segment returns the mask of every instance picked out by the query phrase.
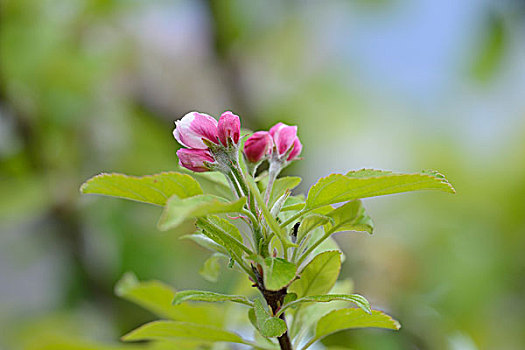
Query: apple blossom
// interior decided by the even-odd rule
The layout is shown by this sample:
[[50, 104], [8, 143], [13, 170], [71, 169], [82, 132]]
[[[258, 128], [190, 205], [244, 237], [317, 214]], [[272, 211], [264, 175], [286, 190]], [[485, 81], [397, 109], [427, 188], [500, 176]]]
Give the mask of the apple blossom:
[[287, 161], [291, 161], [295, 159], [300, 153], [302, 149], [302, 145], [299, 140], [297, 136], [297, 126], [289, 126], [283, 123], [279, 122], [270, 129], [269, 132], [272, 137], [279, 156], [282, 160], [285, 156]]
[[297, 158], [297, 156], [301, 153], [302, 149], [302, 144], [297, 136], [294, 140], [293, 145], [292, 151], [290, 153], [287, 159], [287, 161], [291, 161]]
[[257, 163], [264, 159], [267, 155], [271, 154], [272, 150], [273, 143], [272, 138], [267, 131], [258, 131], [251, 135], [246, 141], [244, 145], [244, 153], [248, 161], [252, 163]]
[[205, 139], [217, 144], [218, 144], [218, 135], [217, 128], [218, 124], [217, 120], [210, 116], [209, 115], [197, 112], [189, 112], [179, 120], [175, 122], [176, 127], [173, 132], [175, 139], [182, 145], [191, 149], [206, 149], [209, 147], [202, 141]]
[[237, 145], [239, 141], [240, 135], [240, 121], [238, 116], [229, 111], [222, 114], [219, 120], [217, 129], [218, 137], [220, 141], [225, 147], [229, 147], [229, 145]]
[[179, 164], [184, 167], [197, 172], [201, 172], [213, 170], [229, 173], [232, 161], [236, 154], [240, 136], [240, 122], [239, 117], [231, 112], [227, 111], [222, 114], [218, 122], [212, 117], [206, 114], [197, 112], [191, 112], [187, 114], [179, 120], [175, 122], [175, 128], [173, 134], [176, 140], [187, 149], [179, 150], [178, 154], [180, 159]]
[[215, 160], [211, 153], [207, 150], [199, 149], [188, 149], [182, 148], [177, 151], [177, 155], [179, 159], [179, 165], [195, 172], [203, 172], [210, 171], [212, 167], [208, 166], [216, 161]]

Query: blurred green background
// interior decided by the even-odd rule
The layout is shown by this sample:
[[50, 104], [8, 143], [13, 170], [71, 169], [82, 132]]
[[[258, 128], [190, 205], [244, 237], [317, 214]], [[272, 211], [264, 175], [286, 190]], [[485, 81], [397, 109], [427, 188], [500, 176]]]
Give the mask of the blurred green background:
[[178, 288], [205, 288], [225, 292], [235, 287], [236, 275], [225, 268], [219, 284], [205, 281], [197, 272], [209, 254], [191, 242], [179, 240], [176, 232], [161, 233], [154, 229], [159, 210], [141, 204], [78, 195], [78, 188], [85, 179], [104, 170], [138, 175], [176, 169], [176, 143], [172, 137], [173, 121], [194, 109], [217, 116], [229, 108], [241, 116], [244, 128], [265, 129], [279, 121], [298, 125], [305, 159], [286, 170], [303, 176], [303, 191], [324, 174], [368, 167], [408, 172], [434, 168], [445, 174], [459, 192], [454, 196], [438, 193], [415, 193], [364, 201], [377, 226], [374, 236], [357, 233], [340, 234], [337, 238], [347, 256], [342, 275], [353, 279], [356, 291], [368, 297], [373, 305], [394, 315], [403, 325], [401, 332], [349, 331], [327, 338], [324, 344], [336, 344], [355, 349], [524, 349], [525, 341], [525, 0], [359, 0], [335, 1], [149, 0], [0, 0], [0, 349], [68, 349], [76, 342], [80, 349], [102, 348], [102, 344], [118, 344], [119, 336], [155, 316], [113, 296], [113, 286], [125, 271], [133, 271], [142, 279], [161, 279]]

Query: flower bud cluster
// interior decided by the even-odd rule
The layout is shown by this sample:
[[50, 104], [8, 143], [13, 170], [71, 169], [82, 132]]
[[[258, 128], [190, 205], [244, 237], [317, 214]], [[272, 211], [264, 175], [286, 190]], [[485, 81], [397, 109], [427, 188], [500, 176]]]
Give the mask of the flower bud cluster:
[[302, 148], [302, 144], [297, 136], [297, 126], [289, 126], [283, 123], [278, 123], [272, 127], [269, 131], [258, 131], [248, 138], [244, 146], [244, 153], [248, 161], [256, 164], [267, 159], [271, 159], [279, 161], [283, 163], [295, 160], [301, 152]]
[[[181, 166], [193, 171], [198, 172], [226, 169], [224, 154], [232, 154], [237, 151], [240, 138], [240, 122], [239, 117], [228, 110], [222, 114], [218, 121], [207, 114], [196, 112], [191, 112], [175, 122], [176, 126], [173, 132], [175, 138], [183, 147], [176, 152]], [[246, 140], [243, 151], [246, 160], [251, 164], [256, 166], [265, 160], [280, 164], [280, 168], [292, 161], [297, 159], [302, 149], [302, 145], [297, 135], [297, 126], [289, 126], [283, 123], [277, 123], [268, 131], [258, 131], [254, 133]]]
[[212, 117], [206, 114], [197, 112], [191, 112], [187, 114], [182, 118], [174, 123], [176, 126], [173, 132], [174, 137], [180, 144], [187, 148], [182, 148], [177, 151], [177, 155], [179, 159], [179, 165], [195, 172], [204, 172], [224, 168], [225, 165], [218, 161], [222, 159], [221, 155], [233, 150], [236, 153], [240, 137], [240, 121], [238, 116], [229, 111], [223, 113], [218, 121]]

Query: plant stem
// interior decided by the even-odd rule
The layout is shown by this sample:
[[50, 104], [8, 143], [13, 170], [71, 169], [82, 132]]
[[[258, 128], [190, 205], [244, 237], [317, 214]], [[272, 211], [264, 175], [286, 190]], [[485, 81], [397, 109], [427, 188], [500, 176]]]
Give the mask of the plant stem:
[[250, 179], [252, 181], [248, 181], [248, 185], [252, 192], [266, 221], [266, 222], [273, 233], [269, 235], [268, 239], [271, 239], [272, 234], [276, 234], [278, 238], [279, 238], [284, 249], [283, 254], [284, 259], [288, 260], [287, 253], [287, 248], [291, 246], [296, 246], [288, 238], [286, 234], [280, 226], [276, 220], [271, 214], [264, 202], [264, 200], [258, 190], [254, 181]]
[[249, 204], [250, 210], [256, 217], [257, 213], [255, 205], [255, 200], [249, 195], [250, 193], [240, 170], [237, 165], [232, 165], [231, 168], [233, 174], [240, 186], [242, 191], [246, 197], [248, 197]]
[[243, 208], [242, 213], [246, 215], [250, 220], [254, 226], [258, 226], [258, 221], [254, 214], [252, 212], [245, 208]]
[[279, 173], [280, 173], [281, 167], [280, 163], [272, 161], [270, 161], [268, 176], [268, 182], [267, 187], [265, 193], [264, 202], [268, 205], [270, 199], [271, 191], [272, 193], [274, 183]]
[[[283, 303], [285, 297], [287, 293], [287, 287], [277, 291], [272, 291], [268, 290], [264, 287], [264, 283], [263, 278], [257, 269], [252, 266], [252, 269], [256, 276], [255, 284], [263, 296], [271, 310], [273, 315], [276, 315]], [[281, 350], [293, 350], [292, 344], [287, 330], [284, 334], [277, 338], [280, 346]], [[286, 323], [286, 321], [284, 313], [282, 313], [278, 316]]]
[[236, 163], [232, 163], [230, 167], [231, 171], [230, 175], [240, 188], [240, 192], [242, 192], [247, 198], [251, 215], [249, 217], [252, 223], [253, 229], [253, 236], [255, 248], [257, 253], [265, 255], [261, 251], [261, 241], [264, 239], [258, 219], [258, 213], [255, 204], [255, 200], [249, 190], [242, 172], [239, 167], [239, 162]]
[[[291, 341], [288, 335], [288, 334], [287, 330], [282, 336], [278, 337], [279, 345], [280, 343], [281, 350], [293, 350], [292, 346]], [[281, 314], [280, 317], [284, 322], [286, 322], [284, 314]]]
[[237, 198], [239, 198], [243, 196], [242, 192], [237, 181], [231, 172], [227, 173], [225, 175], [229, 183], [233, 193], [236, 194]]

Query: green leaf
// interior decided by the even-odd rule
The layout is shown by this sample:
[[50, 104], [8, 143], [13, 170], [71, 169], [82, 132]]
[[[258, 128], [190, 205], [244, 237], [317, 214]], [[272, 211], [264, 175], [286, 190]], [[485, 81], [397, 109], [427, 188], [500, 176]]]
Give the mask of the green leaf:
[[401, 327], [398, 321], [395, 320], [388, 315], [378, 310], [373, 310], [370, 315], [361, 309], [353, 308], [347, 308], [333, 311], [322, 317], [318, 322], [316, 326], [314, 338], [307, 343], [301, 350], [305, 350], [316, 341], [336, 332], [347, 329], [364, 328], [372, 327], [379, 328], [383, 328], [397, 330]]
[[377, 177], [378, 176], [395, 174], [391, 171], [380, 170], [374, 169], [361, 169], [359, 170], [353, 170], [346, 173], [346, 176], [357, 178]]
[[[371, 218], [366, 212], [363, 208], [358, 217], [357, 220], [352, 223], [352, 224], [345, 227], [344, 228], [345, 231], [357, 231], [366, 232], [370, 234], [372, 234], [374, 230], [374, 224]], [[344, 231], [340, 229], [339, 231]]]
[[287, 205], [286, 204], [281, 208], [281, 212], [297, 211], [301, 210], [305, 207], [305, 203], [298, 203]]
[[228, 251], [222, 246], [218, 244], [207, 236], [201, 232], [200, 232], [192, 234], [180, 236], [179, 239], [188, 239], [193, 241], [199, 245], [205, 248], [218, 253], [223, 254], [228, 257]]
[[293, 293], [287, 293], [283, 301], [283, 305], [285, 305], [294, 302], [296, 299], [297, 301], [297, 294]]
[[286, 211], [297, 211], [303, 209], [305, 205], [305, 199], [303, 194], [302, 194], [298, 196], [289, 196], [286, 200], [281, 210], [281, 212]]
[[[317, 255], [327, 251], [340, 251], [340, 255], [341, 265], [346, 259], [344, 252], [340, 249], [339, 245], [336, 240], [332, 237], [328, 237], [313, 250], [309, 255], [312, 256], [317, 256]], [[320, 236], [316, 235], [317, 232], [317, 230], [312, 233], [312, 241], [315, 241]], [[319, 233], [323, 233], [322, 229]]]
[[232, 258], [241, 258], [244, 250], [248, 255], [253, 254], [242, 242], [242, 237], [237, 228], [226, 220], [210, 214], [207, 219], [200, 218], [197, 222], [197, 226], [202, 229], [202, 233], [218, 244], [224, 247], [229, 253]]
[[325, 225], [325, 232], [334, 228], [334, 233], [341, 231], [363, 231], [371, 234], [373, 231], [373, 223], [371, 219], [366, 213], [361, 201], [355, 200], [347, 203], [333, 210], [325, 215], [333, 219], [333, 221]]
[[254, 300], [254, 313], [256, 321], [257, 327], [261, 334], [266, 337], [278, 337], [285, 333], [287, 329], [285, 321], [277, 317], [271, 316], [264, 307], [259, 299]]
[[223, 254], [215, 253], [208, 258], [204, 263], [199, 272], [202, 277], [210, 282], [217, 282], [220, 272], [220, 265], [219, 261], [226, 258]]
[[246, 305], [251, 306], [254, 304], [250, 300], [243, 296], [235, 295], [228, 295], [211, 292], [207, 291], [189, 290], [185, 290], [176, 293], [172, 302], [174, 306], [182, 303], [182, 302], [190, 300], [195, 301], [214, 302], [218, 302], [229, 301]]
[[183, 199], [173, 196], [169, 199], [159, 220], [158, 225], [159, 229], [164, 231], [178, 226], [188, 219], [197, 218], [211, 214], [240, 212], [246, 203], [246, 198], [243, 197], [233, 202], [229, 202], [223, 198], [212, 195], [200, 195]]
[[127, 341], [156, 340], [168, 340], [180, 338], [205, 341], [205, 343], [214, 342], [228, 342], [244, 344], [251, 344], [235, 333], [224, 330], [216, 327], [192, 323], [175, 321], [155, 321], [146, 324], [134, 330], [122, 337], [122, 340]]
[[138, 177], [115, 173], [109, 174], [103, 173], [89, 179], [81, 186], [80, 191], [87, 194], [96, 194], [117, 197], [147, 203], [161, 206], [165, 205], [169, 198], [175, 195], [180, 198], [187, 198], [202, 194], [202, 190], [198, 182], [189, 175], [176, 172], [163, 172], [163, 173]]
[[455, 192], [453, 188], [442, 175], [436, 172], [427, 172], [408, 174], [395, 174], [390, 172], [377, 170], [364, 169], [350, 172], [345, 175], [339, 174], [333, 174], [320, 179], [317, 183], [310, 188], [306, 202], [306, 209], [311, 210], [332, 204], [363, 198], [419, 190], [439, 190], [451, 193]]
[[302, 180], [300, 177], [293, 177], [289, 176], [287, 177], [282, 177], [275, 180], [270, 196], [270, 200], [268, 206], [271, 208], [278, 198], [280, 198], [286, 191], [291, 190], [298, 186]]
[[271, 208], [270, 213], [273, 217], [277, 218], [286, 200], [289, 195], [289, 193], [286, 193], [283, 195], [274, 202], [276, 203], [273, 203]]
[[288, 289], [288, 291], [296, 293], [299, 298], [307, 296], [319, 295], [328, 293], [334, 285], [338, 277], [341, 265], [340, 251], [326, 251], [314, 257], [310, 263], [308, 263], [300, 273], [300, 278], [293, 282]]
[[[295, 328], [290, 329], [290, 334], [293, 338], [299, 333], [301, 333], [306, 330], [313, 334], [314, 329], [319, 319], [328, 313], [334, 310], [351, 307], [350, 302], [335, 300], [335, 301], [324, 303], [313, 303], [302, 305], [301, 304], [289, 311], [297, 320], [295, 323]], [[348, 279], [336, 281], [334, 287], [330, 290], [330, 294], [353, 294], [353, 283]]]
[[269, 290], [276, 291], [281, 289], [285, 287], [295, 278], [297, 269], [296, 265], [281, 258], [268, 257], [264, 261], [263, 267], [264, 275], [264, 282], [265, 288]]
[[115, 294], [136, 304], [152, 312], [161, 317], [176, 320], [181, 320], [204, 324], [221, 325], [224, 316], [222, 311], [215, 305], [191, 305], [187, 304], [177, 305], [172, 305], [172, 301], [175, 295], [175, 290], [159, 281], [151, 281], [139, 282], [134, 274], [127, 272], [115, 286]]
[[332, 218], [328, 216], [316, 213], [313, 213], [306, 216], [300, 223], [297, 235], [297, 243], [300, 244], [307, 234], [318, 227], [326, 224], [331, 221], [333, 222]]
[[233, 238], [237, 241], [242, 243], [243, 242], [243, 238], [238, 228], [237, 227], [227, 220], [214, 215], [210, 215], [207, 219], [208, 221], [217, 227], [218, 227], [222, 230], [221, 231], [228, 235], [228, 236]]
[[334, 301], [348, 301], [354, 303], [366, 312], [370, 314], [372, 310], [371, 309], [368, 301], [363, 296], [356, 294], [328, 294], [326, 295], [321, 295], [311, 296], [300, 298], [294, 301], [287, 304], [279, 310], [278, 316], [284, 312], [287, 308], [296, 306], [303, 303], [324, 303]]
[[[146, 350], [146, 348], [139, 344], [130, 344], [116, 345], [112, 342], [98, 342], [84, 339], [84, 337], [70, 334], [62, 329], [59, 331], [53, 328], [54, 332], [45, 332], [41, 331], [37, 332], [33, 331], [27, 335], [17, 336], [12, 344], [16, 344], [16, 349], [51, 350]], [[196, 348], [180, 347], [177, 343], [177, 350], [193, 350]], [[149, 350], [168, 350], [157, 347], [153, 348], [147, 348]]]
[[[254, 328], [258, 330], [259, 329], [257, 321], [255, 314], [255, 312], [254, 308], [250, 308], [248, 312], [248, 318], [250, 322], [253, 326]], [[254, 302], [255, 305], [256, 301], [256, 299]]]

